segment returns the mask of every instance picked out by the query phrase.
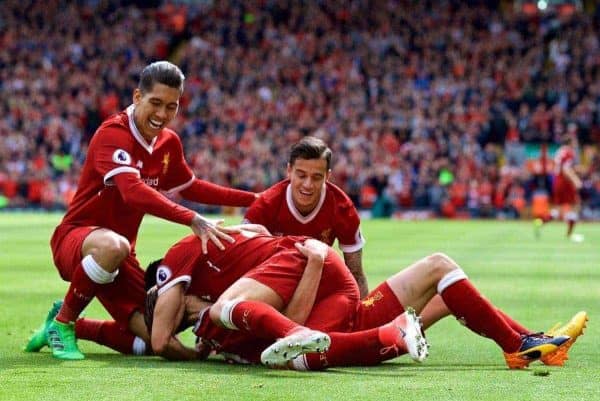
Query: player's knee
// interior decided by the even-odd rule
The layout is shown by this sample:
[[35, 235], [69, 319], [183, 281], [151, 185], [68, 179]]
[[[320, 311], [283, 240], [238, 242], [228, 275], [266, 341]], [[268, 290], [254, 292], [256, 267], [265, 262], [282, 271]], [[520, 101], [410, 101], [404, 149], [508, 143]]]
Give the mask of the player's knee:
[[113, 235], [106, 238], [102, 245], [101, 251], [104, 257], [111, 261], [113, 265], [117, 265], [125, 259], [129, 254], [131, 250], [129, 242], [127, 239], [119, 235]]
[[445, 253], [437, 252], [432, 254], [427, 257], [427, 265], [430, 270], [430, 275], [440, 278], [444, 276], [448, 273], [454, 270], [459, 268], [457, 264], [448, 256]]
[[234, 330], [238, 329], [233, 320], [232, 316], [233, 310], [237, 304], [241, 302], [241, 299], [236, 299], [232, 300], [219, 300], [209, 308], [209, 316], [213, 323], [226, 328]]
[[220, 326], [223, 326], [220, 322], [220, 316], [222, 309], [222, 303], [218, 301], [216, 303], [212, 305], [209, 309], [209, 316], [212, 322]]

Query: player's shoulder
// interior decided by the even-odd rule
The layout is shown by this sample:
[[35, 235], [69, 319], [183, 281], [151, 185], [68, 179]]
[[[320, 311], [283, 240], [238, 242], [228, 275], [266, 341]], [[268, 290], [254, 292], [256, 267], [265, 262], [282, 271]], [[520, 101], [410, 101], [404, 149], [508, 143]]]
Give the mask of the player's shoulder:
[[285, 179], [273, 185], [261, 193], [260, 199], [266, 202], [275, 202], [285, 197], [286, 191], [289, 184], [289, 180]]
[[161, 139], [168, 141], [170, 141], [181, 142], [180, 138], [174, 130], [164, 127], [161, 133]]
[[120, 112], [112, 115], [107, 118], [103, 121], [97, 131], [103, 130], [110, 129], [118, 129], [116, 130], [123, 129], [129, 131], [129, 122], [127, 114], [124, 110]]
[[112, 141], [116, 139], [125, 140], [133, 140], [128, 123], [128, 118], [125, 112], [120, 112], [109, 117], [103, 121], [96, 131], [93, 137], [93, 142]]
[[339, 187], [333, 183], [328, 181], [326, 184], [326, 188], [328, 196], [330, 196], [338, 203], [343, 203], [344, 205], [348, 205], [352, 206], [353, 204], [351, 200], [347, 194]]
[[[327, 182], [326, 187], [327, 194], [325, 201], [324, 210], [328, 210], [333, 213], [334, 219], [342, 215], [347, 221], [359, 220], [358, 212], [353, 202], [347, 194], [339, 187], [333, 183]], [[351, 217], [355, 218], [348, 220]]]

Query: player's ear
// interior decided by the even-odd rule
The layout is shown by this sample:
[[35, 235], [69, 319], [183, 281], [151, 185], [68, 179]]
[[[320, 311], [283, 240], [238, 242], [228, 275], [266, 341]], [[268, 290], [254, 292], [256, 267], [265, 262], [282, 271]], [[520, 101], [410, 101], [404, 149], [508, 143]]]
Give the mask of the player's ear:
[[332, 172], [331, 169], [328, 169], [325, 175], [325, 181], [329, 181], [330, 177]]
[[136, 88], [133, 93], [133, 103], [137, 105], [139, 104], [142, 98], [142, 93], [140, 89], [138, 88]]
[[287, 177], [290, 178], [291, 178], [292, 168], [293, 168], [291, 164], [289, 163], [287, 163]]

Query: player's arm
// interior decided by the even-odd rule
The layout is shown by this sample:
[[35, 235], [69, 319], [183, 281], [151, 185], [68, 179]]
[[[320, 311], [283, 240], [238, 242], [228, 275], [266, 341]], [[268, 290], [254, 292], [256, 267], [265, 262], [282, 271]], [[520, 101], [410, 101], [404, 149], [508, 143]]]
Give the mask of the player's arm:
[[176, 328], [183, 317], [185, 307], [183, 283], [179, 283], [168, 289], [158, 297], [154, 310], [154, 314], [152, 322], [151, 341], [152, 348], [155, 353], [167, 359], [174, 360], [189, 360], [198, 359], [199, 355], [195, 350], [185, 346], [174, 336]]
[[367, 279], [363, 269], [362, 262], [362, 249], [352, 252], [344, 252], [343, 254], [345, 262], [349, 270], [354, 277], [358, 285], [361, 299], [368, 295], [368, 291], [369, 292]]
[[203, 253], [207, 254], [207, 246], [208, 240], [212, 241], [219, 249], [224, 249], [224, 247], [220, 240], [221, 239], [231, 242], [235, 241], [227, 233], [237, 232], [237, 230], [230, 230], [220, 226], [221, 221], [216, 221], [205, 218], [195, 212], [173, 202], [163, 195], [142, 182], [136, 174], [128, 173], [122, 173], [114, 176], [113, 181], [118, 188], [121, 195], [127, 204], [139, 210], [170, 221], [190, 226], [192, 230], [201, 240]]
[[190, 186], [180, 191], [181, 196], [185, 199], [200, 203], [213, 205], [234, 206], [242, 207], [249, 206], [259, 195], [255, 193], [222, 186], [199, 179], [194, 179]]
[[196, 213], [170, 200], [159, 192], [147, 185], [140, 179], [138, 175], [131, 173], [121, 173], [115, 175], [112, 179], [126, 204], [136, 209], [173, 222], [190, 226]]
[[565, 165], [563, 168], [563, 172], [565, 176], [569, 179], [576, 189], [578, 190], [582, 187], [582, 183], [581, 180], [577, 174], [574, 170], [571, 165]]
[[310, 313], [313, 307], [321, 278], [324, 263], [329, 247], [325, 244], [319, 241], [313, 239], [309, 239], [302, 243], [296, 243], [295, 246], [303, 255], [307, 257], [307, 261], [304, 272], [289, 303], [283, 311], [283, 314], [297, 323], [304, 324]]

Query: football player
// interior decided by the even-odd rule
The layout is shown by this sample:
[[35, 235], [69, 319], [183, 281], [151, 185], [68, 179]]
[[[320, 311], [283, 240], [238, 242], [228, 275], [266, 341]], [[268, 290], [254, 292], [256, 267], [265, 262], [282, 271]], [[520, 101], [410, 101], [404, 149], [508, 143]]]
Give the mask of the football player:
[[[506, 362], [510, 368], [521, 368], [540, 358], [547, 364], [560, 365], [565, 361], [568, 348], [583, 330], [587, 314], [575, 326], [567, 325], [555, 331], [556, 337], [522, 333], [510, 326], [510, 320], [478, 292], [458, 265], [446, 255], [437, 253], [420, 260], [388, 279], [359, 302], [356, 282], [351, 279], [340, 257], [330, 248], [322, 253], [321, 264], [316, 261], [311, 269], [321, 268], [323, 274], [313, 274], [303, 282], [303, 270], [313, 264], [302, 257], [306, 253], [296, 244], [307, 240], [295, 237], [237, 234], [235, 244], [227, 244], [224, 251], [216, 253], [214, 246], [210, 246], [206, 255], [198, 251], [198, 239], [192, 236], [185, 238], [171, 248], [154, 273], [149, 269], [146, 275], [157, 282], [157, 290], [149, 292], [156, 300], [150, 300], [146, 313], [154, 350], [170, 358], [181, 350], [181, 345], [174, 336], [185, 314], [186, 294], [214, 303], [197, 322], [195, 332], [218, 351], [237, 355], [236, 359], [282, 366], [306, 351], [309, 355], [293, 362], [294, 366], [315, 369], [333, 365], [378, 363], [392, 344], [388, 338], [398, 338], [398, 327], [414, 327], [406, 322], [414, 315], [409, 313], [394, 323], [410, 306], [417, 312], [424, 308], [435, 294], [439, 295], [451, 313], [471, 330], [496, 342], [504, 352]], [[311, 355], [318, 346], [313, 339], [323, 340], [323, 332], [362, 332], [351, 339], [331, 338], [333, 354]], [[228, 328], [264, 341], [253, 342], [251, 348], [243, 345], [247, 338], [220, 339], [221, 328]], [[290, 307], [295, 291], [301, 291], [296, 322], [278, 312]], [[357, 361], [354, 354], [357, 341], [373, 346]], [[282, 359], [281, 352], [291, 347], [293, 351]], [[257, 287], [260, 292], [247, 291], [249, 284]], [[272, 347], [264, 349], [267, 344], [280, 338]], [[417, 339], [411, 343], [426, 349]], [[396, 328], [379, 330], [379, 326]], [[240, 287], [237, 278], [246, 284]], [[372, 342], [375, 334], [380, 341]]]
[[248, 208], [243, 222], [260, 224], [264, 226], [274, 235], [305, 235], [319, 240], [329, 245], [333, 245], [336, 239], [343, 254], [344, 260], [358, 284], [361, 298], [368, 294], [368, 285], [362, 264], [362, 251], [365, 241], [360, 230], [360, 220], [358, 212], [349, 197], [338, 187], [330, 182], [332, 151], [322, 140], [308, 135], [291, 147], [287, 168], [288, 178], [274, 185], [262, 193], [259, 199]]
[[133, 92], [133, 103], [125, 110], [105, 120], [97, 130], [91, 141], [76, 193], [62, 221], [55, 230], [51, 240], [51, 246], [55, 264], [62, 278], [71, 283], [63, 303], [53, 305], [59, 311], [37, 331], [26, 346], [26, 351], [36, 351], [48, 343], [55, 358], [75, 360], [84, 358], [77, 345], [74, 333], [74, 321], [90, 301], [96, 296], [122, 329], [128, 329], [143, 340], [149, 340], [140, 309], [144, 301], [143, 272], [135, 256], [135, 243], [140, 224], [145, 214], [151, 214], [169, 221], [189, 226], [199, 238], [201, 248], [206, 251], [207, 243], [214, 243], [219, 248], [223, 248], [222, 240], [232, 241], [225, 228], [193, 211], [171, 201], [164, 195], [179, 193], [184, 199], [209, 204], [247, 206], [255, 200], [257, 194], [222, 187], [197, 179], [185, 160], [181, 142], [176, 133], [167, 127], [177, 114], [184, 85], [184, 75], [178, 67], [166, 61], [159, 61], [146, 66], [141, 73], [138, 86]]

